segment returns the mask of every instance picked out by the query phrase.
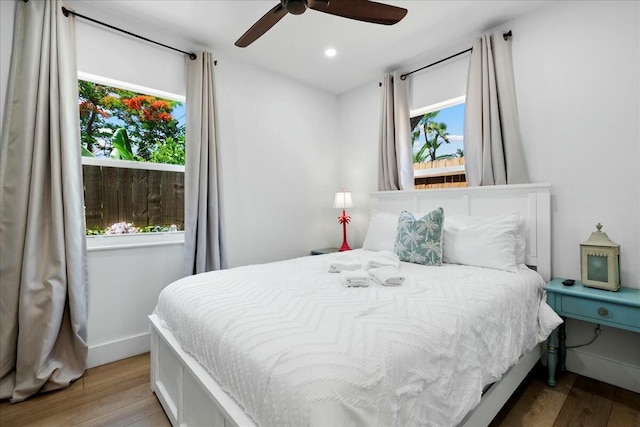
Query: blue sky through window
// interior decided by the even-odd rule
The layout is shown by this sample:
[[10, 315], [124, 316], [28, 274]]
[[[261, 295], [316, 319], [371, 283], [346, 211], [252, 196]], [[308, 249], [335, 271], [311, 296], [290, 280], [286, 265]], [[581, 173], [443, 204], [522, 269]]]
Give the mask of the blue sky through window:
[[[441, 145], [438, 149], [436, 153], [438, 155], [456, 154], [457, 149], [463, 150], [463, 140], [464, 120], [465, 104], [461, 103], [453, 106], [444, 108], [440, 110], [436, 118], [437, 122], [443, 122], [447, 124], [447, 131], [450, 135], [449, 137], [450, 143]], [[421, 134], [419, 138], [414, 145], [413, 152], [417, 153], [424, 143], [424, 136]]]

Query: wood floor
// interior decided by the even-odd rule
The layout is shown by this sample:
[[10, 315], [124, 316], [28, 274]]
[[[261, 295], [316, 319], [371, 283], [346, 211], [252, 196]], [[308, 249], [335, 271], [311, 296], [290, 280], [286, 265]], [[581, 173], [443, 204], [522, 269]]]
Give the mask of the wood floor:
[[15, 404], [4, 401], [0, 404], [0, 427], [20, 426], [52, 426], [133, 426], [140, 427], [171, 426], [154, 394], [150, 391], [149, 368], [149, 353], [87, 370], [84, 376], [75, 382], [68, 389], [38, 395], [23, 402]]
[[[24, 426], [115, 426], [156, 427], [171, 426], [149, 385], [149, 353], [91, 369], [70, 387], [61, 391], [43, 394], [14, 405], [6, 401], [0, 402], [0, 423], [1, 427]], [[618, 427], [640, 427], [640, 394], [570, 373], [561, 375], [555, 388], [546, 387], [544, 369], [540, 366], [535, 368], [490, 425], [490, 427], [563, 427], [567, 426]]]
[[546, 386], [546, 368], [538, 364], [493, 420], [489, 427], [536, 427], [540, 426], [559, 427], [640, 427], [640, 394], [636, 393], [582, 376], [567, 372], [558, 376], [556, 387]]

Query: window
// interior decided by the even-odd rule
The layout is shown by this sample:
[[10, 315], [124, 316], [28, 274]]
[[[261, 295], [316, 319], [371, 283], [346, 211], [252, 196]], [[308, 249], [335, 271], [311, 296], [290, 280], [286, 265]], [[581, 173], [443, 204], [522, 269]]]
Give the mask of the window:
[[79, 94], [80, 126], [87, 234], [123, 234], [158, 231], [173, 231], [182, 230], [184, 225], [184, 200], [185, 106], [183, 97], [94, 76], [81, 74], [78, 82]]
[[463, 139], [465, 100], [464, 96], [447, 101], [411, 111], [412, 144], [414, 161], [414, 176], [416, 189], [452, 187], [461, 187], [466, 186], [464, 167], [464, 148]]

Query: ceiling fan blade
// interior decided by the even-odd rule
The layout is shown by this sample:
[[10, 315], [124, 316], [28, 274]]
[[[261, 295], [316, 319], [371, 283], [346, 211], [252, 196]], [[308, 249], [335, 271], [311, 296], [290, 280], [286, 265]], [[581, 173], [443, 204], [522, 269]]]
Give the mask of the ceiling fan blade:
[[407, 9], [367, 0], [308, 0], [309, 8], [322, 12], [361, 21], [386, 25], [392, 25], [400, 21], [407, 13]]
[[289, 12], [279, 3], [261, 18], [248, 30], [235, 42], [235, 45], [239, 47], [246, 47], [260, 37], [280, 20]]

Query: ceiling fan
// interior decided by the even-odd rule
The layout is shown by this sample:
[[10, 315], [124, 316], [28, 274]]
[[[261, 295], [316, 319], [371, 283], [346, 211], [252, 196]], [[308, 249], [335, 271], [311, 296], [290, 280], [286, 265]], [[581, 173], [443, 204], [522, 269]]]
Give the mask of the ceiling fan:
[[290, 13], [296, 15], [304, 13], [307, 9], [311, 9], [329, 14], [361, 21], [386, 25], [392, 25], [400, 21], [407, 13], [407, 9], [367, 0], [280, 0], [279, 4], [272, 8], [236, 41], [235, 45], [239, 47], [246, 47], [260, 37], [286, 15]]

